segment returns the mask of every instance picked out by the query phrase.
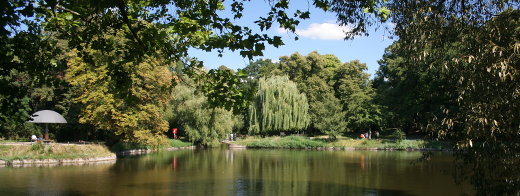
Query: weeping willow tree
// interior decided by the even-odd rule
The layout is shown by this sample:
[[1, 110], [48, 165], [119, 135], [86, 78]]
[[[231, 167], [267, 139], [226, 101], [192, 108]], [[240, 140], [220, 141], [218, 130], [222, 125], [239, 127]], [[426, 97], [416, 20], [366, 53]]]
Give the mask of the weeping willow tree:
[[181, 133], [186, 135], [189, 140], [198, 145], [212, 146], [219, 145], [221, 140], [228, 138], [229, 134], [237, 130], [241, 129], [243, 125], [243, 121], [241, 115], [236, 115], [232, 112], [223, 108], [213, 108], [207, 97], [200, 93], [192, 86], [194, 82], [186, 78], [182, 78], [184, 82], [178, 84], [174, 87], [166, 117], [170, 124], [180, 129]]
[[256, 134], [260, 133], [264, 134], [273, 133], [281, 131], [297, 131], [305, 129], [309, 124], [308, 108], [309, 108], [305, 94], [299, 92], [295, 83], [289, 80], [287, 76], [274, 76], [268, 79], [262, 78], [259, 80], [258, 89], [253, 103], [249, 108], [250, 117], [249, 118], [249, 134]]

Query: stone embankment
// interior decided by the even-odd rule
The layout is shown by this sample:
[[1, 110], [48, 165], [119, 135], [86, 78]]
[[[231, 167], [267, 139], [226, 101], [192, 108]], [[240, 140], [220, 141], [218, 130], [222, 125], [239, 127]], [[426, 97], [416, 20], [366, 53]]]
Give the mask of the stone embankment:
[[[133, 150], [128, 150], [116, 153], [110, 156], [98, 157], [81, 158], [61, 159], [54, 159], [50, 158], [48, 159], [25, 159], [3, 160], [0, 159], [0, 167], [33, 167], [50, 166], [73, 165], [88, 165], [95, 164], [114, 163], [118, 157], [122, 157], [136, 155], [140, 155], [155, 152], [159, 150], [143, 149], [135, 149]], [[186, 149], [195, 149], [195, 146], [190, 146], [188, 147], [171, 147], [160, 150], [170, 151]], [[14, 145], [26, 145], [18, 143], [19, 144], [11, 144]], [[74, 145], [72, 144], [62, 144], [65, 145]]]
[[64, 159], [35, 159], [13, 160], [8, 161], [2, 160], [0, 160], [0, 167], [12, 166], [13, 167], [24, 167], [41, 166], [45, 166], [68, 165], [80, 165], [95, 164], [102, 163], [115, 162], [115, 161], [117, 157], [114, 154], [113, 156], [101, 157], [84, 158]]

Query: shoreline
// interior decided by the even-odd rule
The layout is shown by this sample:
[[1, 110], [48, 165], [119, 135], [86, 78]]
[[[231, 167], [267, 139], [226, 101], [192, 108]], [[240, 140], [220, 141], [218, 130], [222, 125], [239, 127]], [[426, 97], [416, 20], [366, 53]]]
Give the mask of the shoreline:
[[111, 155], [113, 156], [97, 157], [84, 158], [62, 159], [54, 159], [50, 158], [46, 159], [16, 159], [7, 161], [5, 160], [0, 160], [0, 167], [27, 167], [50, 166], [54, 166], [77, 165], [85, 165], [103, 163], [110, 163], [115, 162], [117, 158], [116, 155]]
[[283, 137], [275, 136], [269, 137], [247, 137], [228, 143], [230, 148], [260, 148], [283, 149], [303, 149], [326, 150], [350, 150], [385, 151], [453, 151], [453, 144], [448, 141], [438, 141], [422, 139], [407, 139], [381, 138], [368, 140], [366, 139], [357, 139], [345, 137], [333, 141], [329, 141], [325, 138], [312, 138], [301, 136], [287, 136]]
[[[81, 157], [67, 158], [53, 158], [53, 156], [41, 156], [29, 158], [22, 158], [4, 159], [7, 157], [0, 157], [0, 168], [9, 167], [45, 167], [58, 166], [81, 165], [87, 165], [102, 164], [115, 163], [117, 159], [129, 156], [140, 155], [161, 151], [171, 151], [189, 149], [195, 149], [195, 146], [188, 146], [186, 147], [171, 147], [159, 149], [134, 149], [117, 152], [103, 153], [99, 156], [94, 155], [92, 156], [88, 156], [82, 155]], [[12, 143], [0, 144], [0, 146], [18, 146], [29, 147], [32, 143], [26, 142], [28, 143]], [[54, 143], [50, 146], [70, 146], [74, 146], [78, 145], [83, 146], [87, 146], [91, 144], [84, 144]]]
[[365, 148], [359, 147], [248, 147], [243, 145], [233, 144], [229, 144], [229, 148], [232, 149], [284, 149], [305, 150], [309, 150], [332, 151], [411, 151], [434, 152], [452, 152], [452, 150], [450, 149], [428, 148], [385, 148], [375, 147], [371, 148], [369, 147]]
[[[196, 146], [189, 146], [185, 147], [171, 147], [160, 149], [134, 149], [117, 152], [109, 156], [70, 158], [58, 159], [60, 158], [48, 158], [38, 159], [36, 158], [22, 159], [4, 160], [0, 159], [0, 168], [7, 167], [31, 167], [54, 166], [83, 165], [103, 164], [114, 163], [116, 162], [118, 158], [122, 158], [132, 156], [144, 155], [161, 151], [172, 151], [179, 150], [196, 149]], [[322, 147], [298, 147], [294, 146], [286, 147], [257, 147], [259, 146], [249, 147], [244, 145], [233, 143], [224, 143], [227, 144], [229, 149], [233, 150], [246, 149], [279, 149], [302, 150], [336, 151], [403, 151], [414, 152], [418, 151], [423, 152], [452, 152], [452, 149], [446, 148], [404, 148], [382, 147]], [[64, 145], [72, 145], [70, 144], [61, 144]]]
[[127, 150], [115, 153], [111, 156], [96, 157], [76, 158], [58, 159], [54, 158], [38, 159], [24, 159], [4, 160], [0, 159], [0, 168], [7, 167], [30, 167], [53, 166], [57, 166], [80, 165], [89, 165], [100, 164], [115, 163], [118, 158], [122, 158], [126, 157], [131, 156], [143, 155], [160, 151], [170, 151], [191, 149], [195, 149], [195, 146], [191, 146], [187, 147], [171, 147], [163, 149], [154, 150], [150, 149], [137, 149]]
[[162, 149], [134, 149], [117, 152], [116, 155], [119, 158], [124, 158], [122, 157], [141, 155], [148, 154], [150, 153], [162, 151], [172, 151], [179, 150], [192, 149], [196, 149], [196, 147], [194, 146], [188, 146], [186, 147], [170, 147]]

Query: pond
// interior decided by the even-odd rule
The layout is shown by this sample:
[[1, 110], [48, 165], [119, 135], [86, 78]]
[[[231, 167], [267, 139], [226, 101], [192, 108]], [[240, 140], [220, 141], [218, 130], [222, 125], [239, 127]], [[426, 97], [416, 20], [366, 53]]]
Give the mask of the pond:
[[321, 151], [299, 150], [249, 150], [210, 149], [206, 150], [187, 150], [159, 153], [119, 159], [115, 163], [95, 165], [19, 168], [0, 168], [0, 195], [175, 195], [459, 195], [464, 193], [473, 194], [471, 186], [467, 184], [456, 184], [451, 174], [453, 170], [452, 157], [449, 153], [434, 153], [432, 160], [425, 162], [416, 161], [422, 156], [422, 152], [358, 151]]

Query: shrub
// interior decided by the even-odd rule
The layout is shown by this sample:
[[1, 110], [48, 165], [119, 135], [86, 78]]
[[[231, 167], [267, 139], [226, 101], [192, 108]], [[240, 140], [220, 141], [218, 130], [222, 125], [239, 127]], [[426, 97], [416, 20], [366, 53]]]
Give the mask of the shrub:
[[50, 154], [52, 153], [52, 149], [50, 145], [45, 145], [41, 143], [36, 143], [31, 145], [31, 151], [33, 151], [39, 154]]
[[397, 129], [393, 129], [393, 132], [389, 137], [396, 140], [398, 143], [402, 142], [405, 138], [406, 135], [405, 134], [401, 129], [395, 128]]

